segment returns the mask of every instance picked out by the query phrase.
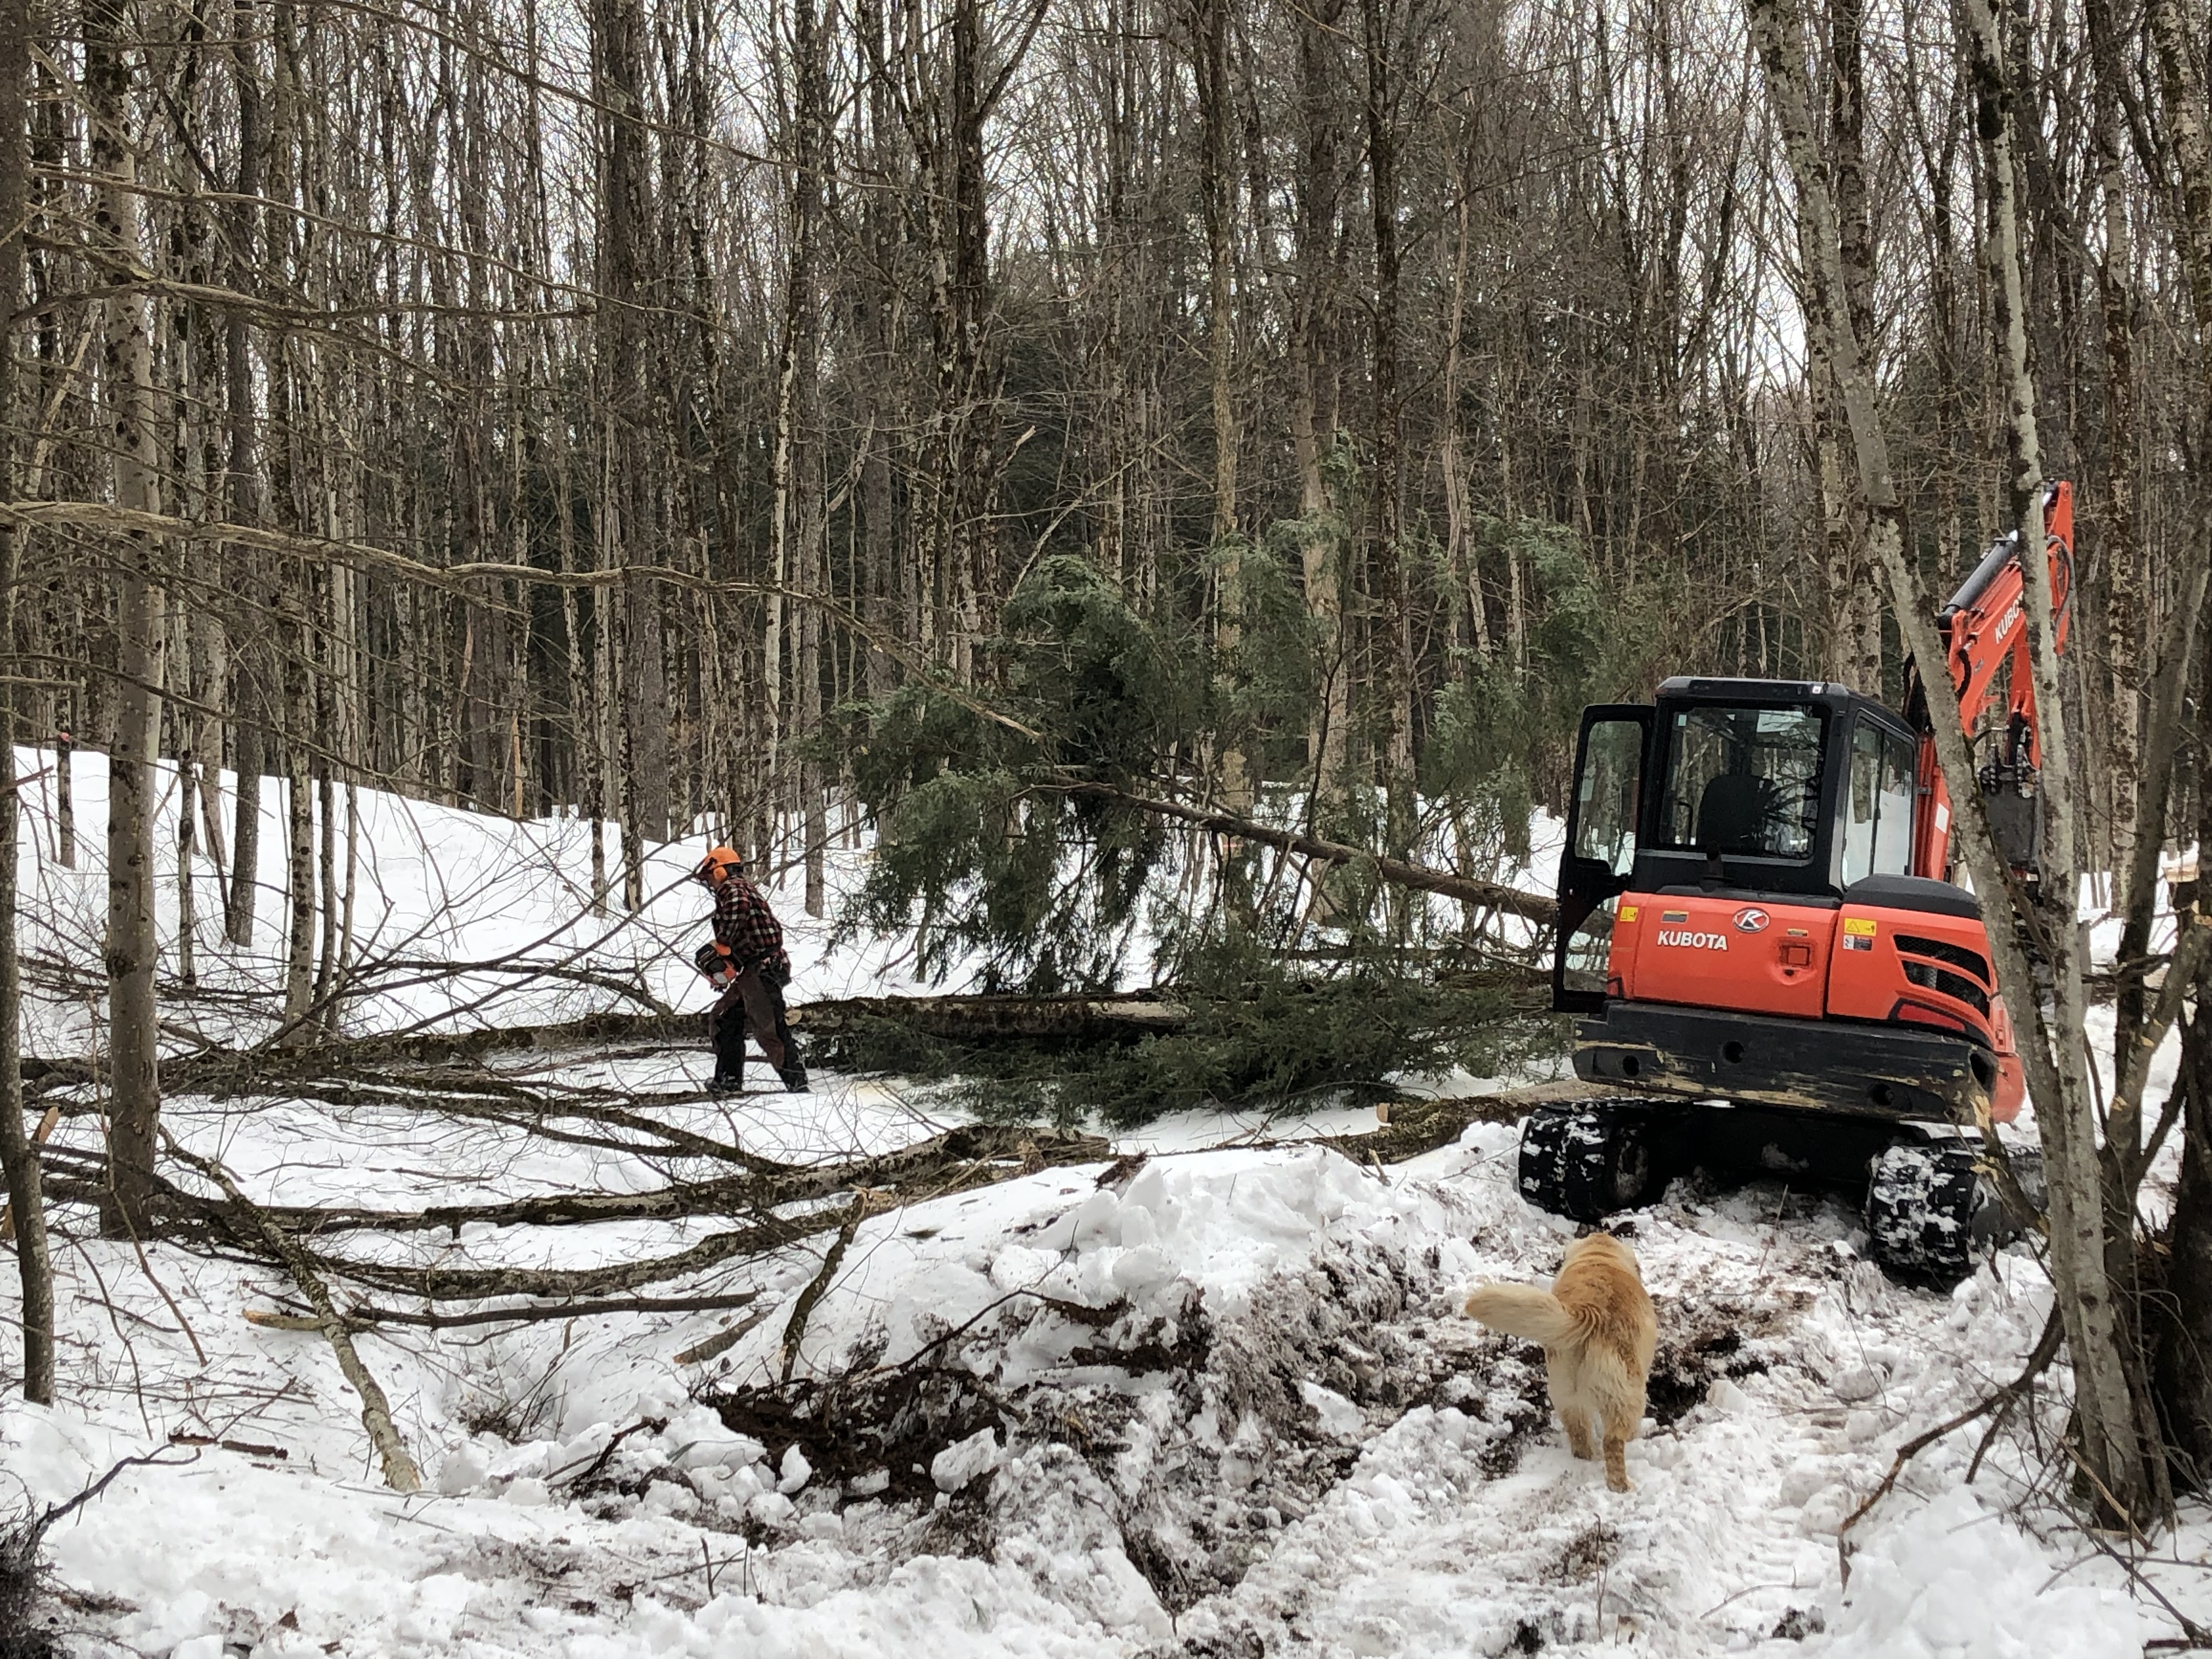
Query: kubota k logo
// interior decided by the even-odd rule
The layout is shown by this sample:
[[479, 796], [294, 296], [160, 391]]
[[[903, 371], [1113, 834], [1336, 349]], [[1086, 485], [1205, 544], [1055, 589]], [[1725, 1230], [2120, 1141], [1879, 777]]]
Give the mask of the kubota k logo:
[[1769, 926], [1770, 919], [1768, 913], [1756, 907], [1746, 907], [1737, 911], [1733, 917], [1734, 925], [1738, 931], [1748, 933], [1754, 933], [1764, 931]]

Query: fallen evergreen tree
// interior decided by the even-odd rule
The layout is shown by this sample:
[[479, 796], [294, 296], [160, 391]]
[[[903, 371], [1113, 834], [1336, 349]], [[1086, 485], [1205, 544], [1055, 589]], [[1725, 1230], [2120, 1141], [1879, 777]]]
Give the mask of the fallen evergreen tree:
[[1200, 1104], [1279, 1109], [1389, 1094], [1392, 1077], [1465, 1067], [1480, 1073], [1558, 1044], [1533, 986], [1554, 915], [1549, 896], [1506, 878], [1528, 857], [1531, 805], [1548, 770], [1562, 769], [1583, 701], [1606, 693], [1605, 603], [1564, 536], [1527, 550], [1532, 569], [1559, 591], [1549, 632], [1526, 642], [1544, 675], [1470, 659], [1427, 747], [1423, 777], [1385, 780], [1371, 770], [1380, 747], [1364, 733], [1342, 776], [1316, 775], [1323, 745], [1309, 744], [1323, 678], [1307, 616], [1279, 550], [1239, 549], [1240, 623], [1230, 641], [1138, 613], [1105, 574], [1074, 557], [1041, 560], [1017, 589], [984, 653], [992, 704], [921, 681], [843, 711], [837, 741], [878, 834], [868, 879], [842, 922], [849, 931], [914, 934], [918, 967], [933, 981], [973, 972], [985, 993], [1082, 998], [1112, 992], [1133, 972], [1171, 990], [1181, 1020], [1091, 1033], [965, 1031], [919, 1023], [902, 1009], [843, 1018], [826, 1036], [829, 1063], [937, 1084], [985, 1117], [1127, 1124]]

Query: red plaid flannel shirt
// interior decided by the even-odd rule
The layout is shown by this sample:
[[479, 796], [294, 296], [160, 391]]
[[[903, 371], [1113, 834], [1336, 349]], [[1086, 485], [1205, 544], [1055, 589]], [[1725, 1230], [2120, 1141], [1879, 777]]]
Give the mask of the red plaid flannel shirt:
[[783, 932], [760, 890], [744, 877], [732, 875], [714, 890], [714, 930], [717, 941], [728, 947], [732, 960], [739, 969], [755, 966], [764, 969], [789, 980], [792, 964], [783, 945]]

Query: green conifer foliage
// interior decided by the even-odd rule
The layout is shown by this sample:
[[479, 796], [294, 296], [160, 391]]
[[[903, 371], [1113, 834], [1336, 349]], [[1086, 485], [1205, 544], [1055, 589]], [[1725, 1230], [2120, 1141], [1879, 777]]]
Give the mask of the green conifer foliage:
[[934, 1100], [996, 1121], [1048, 1119], [1065, 1127], [1096, 1121], [1126, 1129], [1173, 1112], [1206, 1108], [1288, 1114], [1395, 1097], [1395, 1078], [1443, 1073], [1457, 1066], [1477, 1076], [1493, 1076], [1503, 1064], [1554, 1046], [1540, 988], [1524, 975], [1457, 973], [1433, 981], [1407, 975], [1386, 957], [1362, 961], [1328, 980], [1302, 977], [1230, 941], [1194, 955], [1174, 998], [1191, 1012], [1182, 1029], [1124, 1042], [1073, 1046], [1034, 1042], [963, 1044], [922, 1036], [890, 1020], [866, 1022], [825, 1045], [827, 1061], [843, 1069], [919, 1079]]
[[1445, 860], [1528, 854], [1531, 806], [1559, 793], [1583, 703], [1622, 695], [1638, 670], [1635, 597], [1607, 590], [1566, 532], [1525, 520], [1485, 521], [1486, 543], [1516, 557], [1531, 581], [1522, 665], [1470, 653], [1455, 660], [1424, 749], [1418, 819], [1406, 820], [1410, 798], [1348, 778], [1315, 811], [1306, 737], [1322, 685], [1321, 644], [1298, 584], [1304, 521], [1212, 554], [1236, 562], [1237, 625], [1218, 634], [1164, 602], [1145, 612], [1091, 562], [1068, 556], [1042, 558], [1020, 581], [971, 690], [923, 680], [844, 712], [839, 740], [878, 834], [874, 860], [846, 927], [915, 935], [919, 968], [934, 981], [963, 966], [980, 989], [1054, 993], [1115, 989], [1144, 938], [1154, 976], [1190, 1014], [1180, 1030], [1080, 1048], [1030, 1042], [961, 1047], [884, 1022], [841, 1035], [836, 1063], [930, 1080], [985, 1115], [1130, 1123], [1200, 1104], [1274, 1110], [1389, 1093], [1392, 1077], [1463, 1066], [1486, 1074], [1504, 1058], [1557, 1048], [1535, 969], [1545, 945], [1443, 902], [1388, 890], [1360, 860], [1315, 869], [1301, 859], [1178, 826], [1128, 802], [1071, 792], [1070, 785], [1103, 785], [1133, 796], [1217, 800], [1212, 769], [1230, 749], [1243, 756], [1259, 791], [1252, 814], [1362, 845], [1407, 844]]
[[876, 859], [850, 921], [884, 932], [916, 928], [921, 968], [934, 978], [971, 954], [982, 961], [986, 982], [1042, 992], [1110, 986], [1118, 970], [1147, 880], [1168, 847], [1161, 823], [1149, 814], [1054, 791], [1054, 785], [1081, 781], [1139, 790], [1196, 757], [1212, 714], [1208, 658], [1198, 642], [1148, 623], [1093, 565], [1071, 556], [1043, 559], [1025, 577], [1003, 613], [1001, 636], [990, 646], [994, 702], [1038, 736], [1033, 740], [981, 716], [931, 683], [908, 684], [883, 703], [849, 710], [856, 788], [879, 830]]
[[1528, 827], [1535, 807], [1562, 797], [1582, 711], [1586, 705], [1648, 694], [1655, 655], [1655, 594], [1638, 588], [1610, 592], [1594, 574], [1577, 538], [1563, 527], [1539, 520], [1485, 518], [1478, 521], [1485, 547], [1520, 558], [1533, 577], [1534, 592], [1524, 662], [1517, 665], [1500, 649], [1486, 657], [1469, 651], [1437, 697], [1435, 726], [1422, 757], [1422, 792], [1431, 799], [1454, 803], [1519, 859], [1529, 855]]

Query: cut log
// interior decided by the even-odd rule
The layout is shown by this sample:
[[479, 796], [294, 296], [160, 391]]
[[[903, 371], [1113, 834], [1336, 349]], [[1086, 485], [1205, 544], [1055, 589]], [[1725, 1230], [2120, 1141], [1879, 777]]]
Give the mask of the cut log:
[[928, 1036], [973, 1042], [1040, 1038], [1080, 1043], [1173, 1031], [1188, 1023], [1189, 1008], [1156, 989], [1122, 994], [1025, 996], [984, 995], [823, 1000], [795, 1006], [789, 1018], [793, 1029], [811, 1036], [836, 1036], [859, 1029], [872, 1022], [889, 1022]]

